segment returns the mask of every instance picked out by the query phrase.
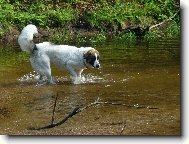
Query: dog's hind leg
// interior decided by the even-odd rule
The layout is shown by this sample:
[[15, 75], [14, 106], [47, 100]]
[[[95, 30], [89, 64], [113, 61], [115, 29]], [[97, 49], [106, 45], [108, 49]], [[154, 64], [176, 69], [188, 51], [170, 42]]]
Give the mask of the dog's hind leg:
[[47, 79], [47, 83], [50, 84], [56, 84], [53, 80], [51, 74], [47, 73], [46, 75]]
[[41, 67], [43, 68], [39, 70], [41, 71], [40, 74], [41, 72], [41, 77], [46, 76], [47, 80], [47, 83], [50, 84], [55, 84], [55, 83], [52, 78], [51, 73], [50, 63], [49, 62], [49, 66], [47, 66]]
[[43, 77], [45, 77], [43, 75], [39, 74], [39, 81], [43, 81]]
[[[39, 83], [43, 83], [44, 81], [44, 76], [40, 74], [39, 75], [39, 80], [38, 78]], [[39, 72], [38, 71], [38, 73], [39, 73]]]
[[34, 56], [36, 57], [31, 57], [30, 60], [32, 66], [34, 70], [38, 72], [40, 74], [40, 78], [43, 78], [41, 77], [46, 76], [47, 78], [47, 83], [51, 84], [55, 84], [52, 78], [51, 73], [50, 62], [49, 58], [45, 56], [39, 56], [41, 57]]

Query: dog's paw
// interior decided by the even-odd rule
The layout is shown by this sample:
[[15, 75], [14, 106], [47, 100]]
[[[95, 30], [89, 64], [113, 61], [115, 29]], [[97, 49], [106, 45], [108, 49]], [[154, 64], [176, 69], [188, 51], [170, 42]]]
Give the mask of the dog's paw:
[[77, 80], [73, 81], [73, 84], [76, 85], [81, 84], [81, 82], [79, 81], [75, 81]]
[[84, 77], [79, 77], [77, 78], [76, 78], [73, 80], [73, 84], [80, 84], [84, 83], [85, 79]]
[[55, 85], [57, 83], [53, 81], [47, 81], [47, 84], [51, 85]]
[[78, 80], [75, 80], [74, 79], [73, 84], [77, 85], [78, 84], [84, 83], [82, 81], [77, 79]]
[[51, 85], [54, 85], [57, 84], [53, 81], [38, 81], [36, 86]]
[[37, 82], [36, 86], [42, 86], [47, 84], [47, 82], [45, 81], [41, 82]]

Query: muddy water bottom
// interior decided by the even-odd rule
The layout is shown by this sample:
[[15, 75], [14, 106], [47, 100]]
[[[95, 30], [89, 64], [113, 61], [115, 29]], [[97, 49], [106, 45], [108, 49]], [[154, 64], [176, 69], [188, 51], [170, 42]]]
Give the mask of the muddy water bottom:
[[[85, 70], [83, 74], [86, 80], [84, 84], [75, 85], [71, 84], [69, 74], [65, 71], [60, 71], [53, 67], [53, 76], [57, 81], [57, 85], [46, 85], [40, 86], [36, 85], [35, 74], [33, 73], [29, 62], [23, 62], [16, 65], [3, 65], [0, 69], [0, 134], [13, 135], [181, 135], [180, 118], [180, 83], [179, 48], [164, 49], [160, 48], [154, 49], [146, 49], [146, 45], [140, 45], [141, 49], [136, 48], [122, 49], [118, 49], [116, 45], [99, 46], [99, 50], [102, 58], [101, 63], [102, 67], [101, 70], [89, 69]], [[46, 126], [52, 123], [52, 115], [54, 119], [53, 123], [57, 123], [63, 119], [73, 111], [77, 107], [85, 109], [69, 118], [66, 122], [56, 127], [42, 130], [31, 130], [31, 128], [38, 128]], [[98, 99], [101, 103], [92, 106]], [[170, 44], [178, 46], [178, 42]], [[11, 59], [8, 54], [7, 59]]]

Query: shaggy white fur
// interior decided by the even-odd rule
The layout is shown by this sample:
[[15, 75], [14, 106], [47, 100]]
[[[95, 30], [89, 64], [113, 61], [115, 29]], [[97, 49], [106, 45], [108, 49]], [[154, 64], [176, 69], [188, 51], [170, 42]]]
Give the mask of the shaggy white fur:
[[51, 70], [50, 63], [54, 63], [57, 67], [61, 69], [63, 68], [69, 71], [71, 75], [72, 80], [74, 84], [77, 84], [81, 82], [81, 74], [83, 70], [91, 66], [95, 68], [100, 68], [99, 57], [99, 52], [93, 48], [91, 47], [84, 47], [78, 48], [74, 46], [64, 45], [55, 45], [48, 42], [38, 43], [40, 44], [34, 44], [33, 39], [33, 35], [37, 34], [38, 32], [36, 26], [30, 24], [25, 27], [22, 31], [18, 39], [18, 42], [22, 50], [30, 53], [30, 61], [32, 66], [34, 70], [40, 74], [40, 81], [42, 81], [45, 75], [47, 79], [47, 83], [54, 84], [54, 82], [51, 75]]
[[23, 51], [30, 52], [31, 54], [31, 51], [33, 48], [34, 47], [33, 38], [34, 35], [38, 34], [38, 31], [36, 26], [31, 24], [30, 24], [25, 27], [23, 29], [21, 33], [18, 38], [18, 42], [20, 46]]

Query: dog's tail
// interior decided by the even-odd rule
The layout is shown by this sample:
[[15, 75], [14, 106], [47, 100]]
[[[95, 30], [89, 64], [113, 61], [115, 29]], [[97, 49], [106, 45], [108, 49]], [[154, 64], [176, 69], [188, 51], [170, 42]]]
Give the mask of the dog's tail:
[[18, 42], [20, 46], [20, 48], [24, 51], [31, 53], [32, 53], [32, 52], [36, 46], [35, 45], [33, 41], [33, 39], [34, 35], [38, 34], [38, 31], [36, 26], [31, 24], [30, 24], [25, 27], [23, 29], [20, 34], [18, 38]]

